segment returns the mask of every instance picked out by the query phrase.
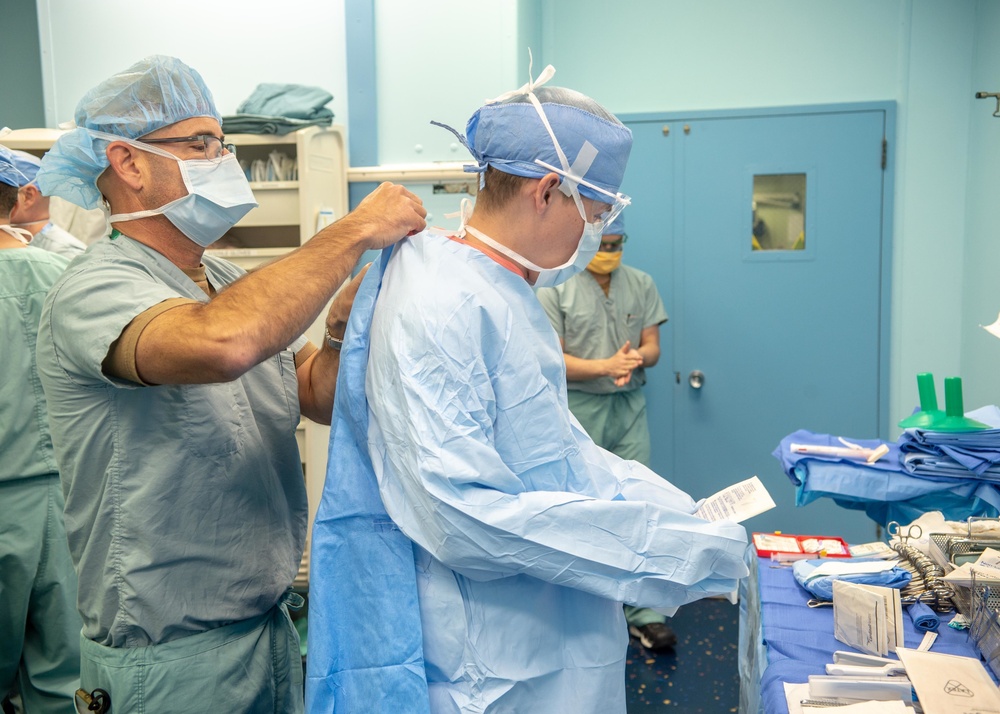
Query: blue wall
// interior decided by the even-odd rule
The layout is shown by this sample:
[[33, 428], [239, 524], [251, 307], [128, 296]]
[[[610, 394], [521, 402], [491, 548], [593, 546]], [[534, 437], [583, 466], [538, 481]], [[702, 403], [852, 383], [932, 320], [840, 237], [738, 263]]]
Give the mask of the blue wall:
[[[961, 373], [965, 386], [967, 406], [977, 406], [979, 402], [1000, 403], [1000, 341], [978, 326], [992, 323], [1000, 310], [1000, 217], [995, 207], [1000, 196], [1000, 117], [991, 116], [998, 107], [993, 99], [973, 100], [969, 132], [969, 169], [966, 195], [967, 219], [964, 232], [941, 236], [943, 241], [958, 243], [964, 236], [965, 254], [963, 279], [964, 291], [961, 311], [962, 341]], [[972, 91], [1000, 92], [1000, 45], [997, 41], [997, 31], [1000, 27], [1000, 3], [982, 0], [977, 5]]]
[[[607, 4], [595, 0], [547, 0], [542, 24], [546, 56], [559, 70], [559, 80], [597, 98], [616, 112], [675, 111], [890, 100], [898, 102], [898, 142], [889, 151], [896, 170], [894, 217], [890, 368], [890, 421], [895, 422], [917, 403], [915, 373], [960, 374], [962, 334], [984, 318], [962, 313], [971, 110], [984, 111], [972, 98], [973, 48], [977, 30], [986, 40], [1000, 28], [994, 3], [944, 0], [840, 0], [836, 1], [762, 0], [753, 3], [713, 0], [689, 3], [678, 0], [636, 0], [607, 13]], [[971, 406], [1000, 400], [1000, 393], [990, 384], [967, 378], [966, 401]], [[596, 17], [601, 17], [601, 42], [591, 41]], [[989, 205], [971, 197], [984, 210]]]

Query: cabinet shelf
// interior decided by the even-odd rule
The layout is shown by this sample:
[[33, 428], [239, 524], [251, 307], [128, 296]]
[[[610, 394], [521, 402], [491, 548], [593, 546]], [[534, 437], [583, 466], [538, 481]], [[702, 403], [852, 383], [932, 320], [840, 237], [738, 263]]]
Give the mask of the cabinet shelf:
[[261, 190], [261, 191], [285, 189], [295, 190], [299, 190], [299, 181], [295, 180], [293, 181], [253, 181], [249, 182], [250, 186], [253, 191]]
[[292, 247], [267, 247], [263, 248], [230, 248], [210, 249], [206, 251], [209, 255], [224, 258], [230, 260], [234, 258], [268, 259], [283, 256], [296, 249]]

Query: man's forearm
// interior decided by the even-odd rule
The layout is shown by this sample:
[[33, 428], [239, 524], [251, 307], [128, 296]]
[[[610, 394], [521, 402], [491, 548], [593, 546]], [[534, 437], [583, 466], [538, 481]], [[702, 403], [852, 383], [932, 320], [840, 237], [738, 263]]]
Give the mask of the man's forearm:
[[223, 289], [208, 303], [175, 308], [155, 318], [143, 332], [137, 345], [136, 360], [139, 373], [149, 383], [206, 383], [233, 380], [260, 362], [288, 346], [312, 324], [336, 290], [348, 276], [368, 244], [346, 218], [330, 226], [301, 247], [279, 260], [252, 272]]
[[567, 381], [587, 381], [606, 376], [608, 376], [607, 360], [599, 359], [585, 359], [564, 353], [567, 373]]

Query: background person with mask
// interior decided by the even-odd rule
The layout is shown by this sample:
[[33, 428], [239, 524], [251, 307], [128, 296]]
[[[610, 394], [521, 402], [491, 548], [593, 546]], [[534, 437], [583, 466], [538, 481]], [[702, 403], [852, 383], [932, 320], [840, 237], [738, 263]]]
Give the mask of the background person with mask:
[[[537, 296], [560, 340], [566, 365], [569, 408], [597, 444], [624, 459], [634, 460], [648, 467], [650, 463], [650, 440], [643, 387], [646, 381], [644, 369], [655, 365], [660, 357], [659, 327], [668, 317], [653, 280], [648, 274], [620, 263], [626, 238], [623, 216], [619, 216], [615, 222], [604, 227], [600, 250], [584, 271], [555, 287], [538, 289]], [[666, 618], [656, 610], [625, 605], [625, 612], [630, 631], [647, 648], [661, 650], [673, 647], [677, 638], [666, 624]]]
[[77, 579], [68, 548], [63, 519], [63, 496], [35, 363], [35, 343], [45, 295], [69, 262], [66, 258], [28, 246], [22, 231], [9, 227], [9, 213], [18, 198], [18, 188], [28, 180], [17, 169], [6, 148], [0, 147], [0, 332], [3, 336], [4, 375], [0, 383], [0, 600], [0, 701], [12, 693], [20, 711], [30, 714], [73, 711], [73, 695], [79, 684], [79, 635], [82, 623], [76, 609]]
[[0, 154], [0, 161], [11, 160], [25, 181], [19, 188], [17, 202], [10, 212], [10, 220], [12, 225], [25, 229], [33, 235], [31, 242], [32, 246], [72, 258], [86, 250], [86, 244], [52, 222], [49, 214], [50, 198], [43, 196], [34, 182], [41, 160], [28, 153], [10, 149], [5, 155]]
[[556, 285], [587, 266], [599, 246], [602, 228], [629, 200], [617, 193], [631, 146], [631, 132], [596, 102], [572, 90], [541, 86], [552, 72], [550, 66], [540, 79], [475, 111], [461, 140], [471, 150], [484, 181], [473, 212], [456, 235], [429, 232], [399, 244], [364, 280], [350, 317], [332, 427], [331, 464], [312, 539], [308, 697], [310, 711], [422, 713], [557, 712], [624, 714], [626, 637], [622, 601], [671, 608], [711, 594], [729, 592], [744, 575], [745, 529], [732, 522], [709, 523], [693, 515], [695, 501], [637, 462], [623, 460], [595, 445], [566, 408], [566, 369], [560, 346], [531, 285]]
[[203, 251], [256, 205], [245, 176], [225, 143], [213, 98], [199, 74], [178, 59], [153, 55], [101, 83], [85, 95], [75, 110], [78, 128], [62, 136], [44, 157], [37, 181], [41, 190], [91, 208], [108, 201], [114, 233], [90, 246], [53, 287], [45, 303], [38, 341], [38, 363], [66, 499], [67, 534], [80, 581], [79, 605], [83, 619], [81, 685], [109, 691], [113, 711], [294, 712], [302, 710], [302, 672], [298, 638], [285, 607], [300, 596], [288, 592], [302, 556], [307, 518], [305, 486], [294, 431], [301, 415], [329, 423], [343, 331], [353, 291], [342, 292], [327, 315], [328, 342], [318, 350], [301, 337], [366, 249], [380, 248], [424, 227], [424, 210], [417, 198], [397, 185], [383, 184], [353, 211], [290, 254], [249, 274]]

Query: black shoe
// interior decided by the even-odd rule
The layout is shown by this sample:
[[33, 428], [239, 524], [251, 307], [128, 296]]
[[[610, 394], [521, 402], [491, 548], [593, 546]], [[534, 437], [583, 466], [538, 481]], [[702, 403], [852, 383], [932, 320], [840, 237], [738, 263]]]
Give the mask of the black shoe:
[[655, 651], [660, 651], [670, 649], [676, 644], [677, 638], [674, 632], [664, 623], [655, 622], [640, 626], [629, 625], [629, 630], [630, 634], [638, 638], [641, 644], [648, 649]]

